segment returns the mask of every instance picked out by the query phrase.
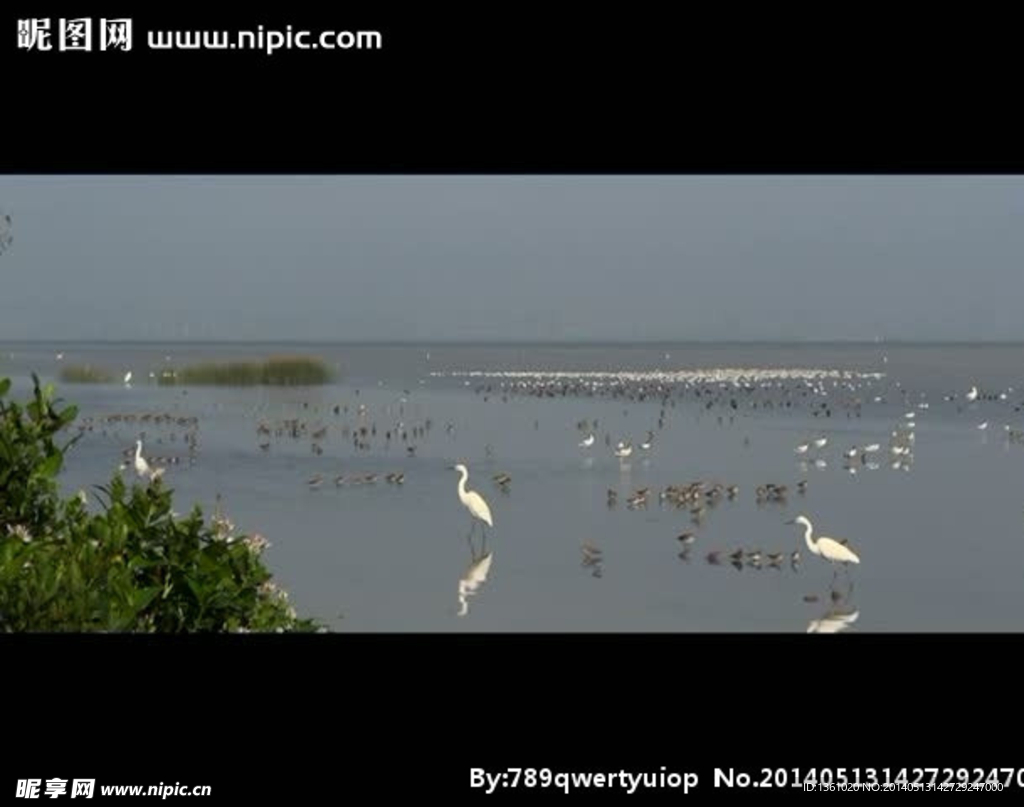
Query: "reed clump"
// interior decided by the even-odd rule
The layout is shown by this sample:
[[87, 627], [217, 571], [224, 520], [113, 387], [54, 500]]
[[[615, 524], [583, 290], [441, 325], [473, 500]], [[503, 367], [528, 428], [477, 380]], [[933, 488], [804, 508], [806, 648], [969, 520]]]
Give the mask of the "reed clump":
[[261, 361], [250, 361], [210, 362], [191, 365], [172, 371], [164, 371], [159, 378], [159, 383], [163, 385], [265, 386], [307, 386], [328, 384], [334, 379], [331, 368], [323, 361], [314, 357], [294, 356], [277, 356]]
[[60, 375], [61, 380], [67, 383], [111, 383], [115, 380], [113, 374], [108, 371], [89, 365], [69, 365], [62, 368]]

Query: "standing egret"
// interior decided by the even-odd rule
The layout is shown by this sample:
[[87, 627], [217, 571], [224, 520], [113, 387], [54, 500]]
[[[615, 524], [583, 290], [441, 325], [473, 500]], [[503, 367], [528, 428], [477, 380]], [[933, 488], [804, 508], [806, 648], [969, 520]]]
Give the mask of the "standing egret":
[[154, 481], [162, 476], [165, 470], [163, 467], [153, 469], [142, 455], [142, 439], [136, 440], [136, 450], [135, 454], [134, 465], [136, 472], [140, 478], [147, 479]]
[[812, 553], [829, 561], [838, 573], [838, 564], [842, 564], [848, 569], [847, 563], [859, 564], [861, 559], [848, 546], [833, 538], [822, 536], [812, 540], [813, 525], [806, 516], [800, 515], [794, 519], [787, 521], [786, 524], [801, 524], [804, 528], [804, 537], [807, 547]]
[[142, 441], [140, 439], [136, 441], [136, 449], [134, 462], [134, 466], [137, 473], [141, 478], [148, 478], [151, 473], [151, 469], [148, 463], [142, 455]]
[[468, 471], [465, 465], [460, 463], [453, 466], [453, 470], [459, 472], [460, 478], [457, 488], [458, 496], [461, 502], [467, 508], [472, 518], [471, 536], [478, 520], [493, 529], [493, 520], [489, 506], [483, 497], [476, 490], [466, 490], [466, 483], [468, 476]]

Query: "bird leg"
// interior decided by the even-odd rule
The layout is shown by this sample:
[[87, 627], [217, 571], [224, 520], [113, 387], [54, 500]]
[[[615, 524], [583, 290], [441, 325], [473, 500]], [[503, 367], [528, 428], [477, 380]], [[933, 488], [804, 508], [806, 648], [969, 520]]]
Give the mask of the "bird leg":
[[487, 530], [482, 528], [482, 547], [481, 554], [485, 555], [487, 551]]

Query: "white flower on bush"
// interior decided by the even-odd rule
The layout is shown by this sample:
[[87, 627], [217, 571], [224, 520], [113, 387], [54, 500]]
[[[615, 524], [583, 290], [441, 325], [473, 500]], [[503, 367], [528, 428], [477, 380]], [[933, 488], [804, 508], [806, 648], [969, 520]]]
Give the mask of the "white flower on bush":
[[243, 543], [249, 548], [253, 555], [259, 555], [272, 544], [262, 535], [256, 533], [243, 539]]
[[283, 602], [288, 600], [288, 595], [286, 591], [282, 589], [272, 581], [268, 580], [261, 584], [258, 589], [258, 593], [263, 597], [267, 599], [277, 599]]
[[230, 543], [235, 540], [233, 533], [235, 526], [226, 516], [215, 515], [211, 517], [211, 521], [216, 539]]
[[7, 527], [8, 535], [19, 538], [26, 544], [32, 542], [32, 536], [28, 529], [23, 525], [12, 525], [8, 524]]

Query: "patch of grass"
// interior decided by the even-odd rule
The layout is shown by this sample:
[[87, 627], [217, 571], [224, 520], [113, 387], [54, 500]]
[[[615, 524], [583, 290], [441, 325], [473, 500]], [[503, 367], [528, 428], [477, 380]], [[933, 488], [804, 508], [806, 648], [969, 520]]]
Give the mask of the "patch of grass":
[[60, 375], [61, 380], [68, 383], [112, 383], [114, 380], [114, 375], [105, 370], [88, 365], [69, 365], [62, 368]]
[[162, 373], [158, 380], [161, 385], [182, 385], [253, 386], [257, 385], [276, 386], [321, 385], [332, 382], [333, 374], [329, 366], [320, 359], [300, 356], [271, 357], [264, 361], [240, 361], [191, 365], [174, 371]]

